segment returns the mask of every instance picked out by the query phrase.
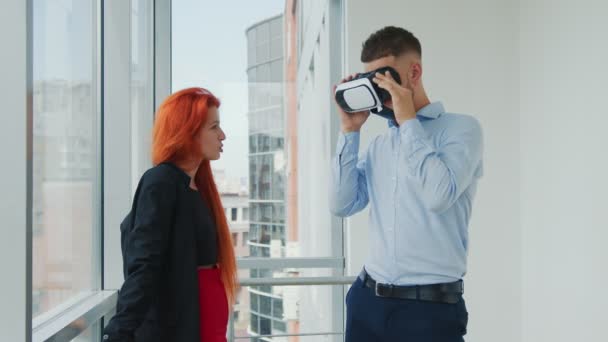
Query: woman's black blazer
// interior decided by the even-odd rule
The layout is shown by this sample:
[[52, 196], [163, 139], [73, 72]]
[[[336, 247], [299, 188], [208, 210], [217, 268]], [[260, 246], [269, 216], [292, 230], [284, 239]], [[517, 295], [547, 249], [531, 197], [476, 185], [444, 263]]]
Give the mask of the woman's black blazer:
[[[173, 164], [164, 163], [150, 169], [142, 176], [135, 195], [132, 209], [123, 222], [121, 229], [125, 281], [118, 294], [117, 311], [104, 330], [103, 342], [124, 341], [153, 341], [191, 342], [200, 340], [199, 323], [196, 230], [191, 213], [201, 209], [192, 207], [194, 203], [188, 199], [191, 193], [189, 176]], [[203, 208], [207, 213], [209, 224], [213, 224], [207, 208]]]

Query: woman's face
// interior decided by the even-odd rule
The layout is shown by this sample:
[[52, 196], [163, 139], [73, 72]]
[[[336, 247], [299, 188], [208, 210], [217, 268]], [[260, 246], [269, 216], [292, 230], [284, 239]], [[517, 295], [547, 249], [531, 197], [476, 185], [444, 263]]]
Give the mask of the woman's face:
[[220, 158], [220, 155], [223, 151], [223, 145], [222, 141], [226, 139], [226, 136], [220, 126], [218, 107], [210, 107], [208, 110], [208, 116], [207, 121], [199, 130], [196, 137], [202, 152], [204, 160], [216, 160]]

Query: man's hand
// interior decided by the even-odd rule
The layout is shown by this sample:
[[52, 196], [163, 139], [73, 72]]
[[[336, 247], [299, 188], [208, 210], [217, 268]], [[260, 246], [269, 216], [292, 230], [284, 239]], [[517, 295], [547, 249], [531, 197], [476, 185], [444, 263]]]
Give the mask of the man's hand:
[[379, 87], [388, 91], [391, 96], [393, 111], [398, 124], [402, 125], [405, 121], [416, 118], [416, 112], [413, 101], [413, 94], [410, 89], [403, 87], [394, 80], [388, 70], [384, 75], [380, 73], [376, 73], [373, 80]]
[[[369, 111], [365, 111], [350, 113], [345, 112], [336, 102], [338, 112], [341, 118], [341, 124], [342, 132], [345, 133], [359, 131], [369, 116], [370, 115]], [[350, 81], [359, 74], [355, 74], [347, 77], [341, 80], [339, 84], [341, 84]], [[334, 97], [335, 102], [335, 91], [338, 85], [334, 85], [333, 90], [332, 97]]]

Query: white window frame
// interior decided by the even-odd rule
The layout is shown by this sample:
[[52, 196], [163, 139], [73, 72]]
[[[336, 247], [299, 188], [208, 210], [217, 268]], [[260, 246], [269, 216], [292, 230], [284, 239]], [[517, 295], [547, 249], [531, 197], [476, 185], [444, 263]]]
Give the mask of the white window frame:
[[[120, 223], [131, 207], [134, 189], [137, 185], [132, 182], [131, 158], [133, 153], [150, 155], [149, 146], [139, 145], [139, 151], [131, 151], [131, 97], [130, 93], [131, 81], [130, 75], [131, 55], [131, 34], [125, 34], [131, 32], [131, 2], [122, 0], [105, 0], [104, 16], [112, 18], [112, 26], [105, 25], [104, 32], [104, 98], [104, 252], [104, 277], [103, 288], [107, 290], [118, 290], [123, 283], [122, 264], [122, 256], [120, 248]], [[171, 0], [154, 0], [154, 76], [154, 110], [171, 93]], [[152, 122], [155, 113], [149, 113]]]
[[0, 82], [0, 94], [4, 108], [0, 135], [5, 150], [3, 154], [5, 166], [0, 182], [3, 193], [0, 197], [0, 215], [3, 227], [0, 242], [0, 268], [4, 273], [0, 298], [2, 305], [0, 312], [0, 332], [2, 340], [31, 342], [32, 292], [32, 190], [32, 174], [33, 108], [32, 97], [33, 91], [32, 58], [32, 0], [4, 0], [0, 13], [0, 44], [8, 48], [3, 50], [0, 71], [4, 78]]
[[[99, 205], [96, 211], [97, 219], [93, 227], [93, 251], [99, 262], [92, 268], [95, 284], [91, 293], [71, 300], [32, 321], [32, 232], [33, 74], [33, 0], [5, 0], [0, 11], [0, 43], [12, 47], [3, 54], [0, 72], [4, 77], [0, 82], [0, 92], [5, 110], [0, 130], [3, 146], [11, 146], [4, 155], [6, 164], [1, 182], [4, 195], [0, 195], [0, 212], [6, 229], [0, 241], [0, 266], [4, 271], [0, 315], [0, 340], [23, 341], [70, 340], [90, 328], [95, 340], [100, 340], [101, 319], [116, 307], [116, 289], [122, 284], [122, 265], [118, 224], [130, 206], [132, 194], [130, 180], [131, 151], [124, 146], [130, 146], [130, 66], [131, 36], [123, 34], [130, 31], [131, 1], [117, 0], [94, 0], [96, 15], [94, 24], [96, 48], [93, 64], [97, 66], [95, 99], [98, 115], [99, 136], [98, 147], [98, 158], [103, 158], [99, 164], [97, 182]], [[171, 0], [154, 0], [155, 37], [154, 54], [154, 108], [170, 93]], [[147, 146], [135, 153], [149, 153]], [[105, 23], [104, 18], [113, 18]]]

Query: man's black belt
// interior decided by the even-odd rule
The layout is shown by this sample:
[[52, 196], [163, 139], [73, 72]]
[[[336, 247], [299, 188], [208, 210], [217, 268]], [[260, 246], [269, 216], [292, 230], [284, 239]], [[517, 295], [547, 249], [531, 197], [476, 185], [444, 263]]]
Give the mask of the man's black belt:
[[393, 298], [427, 301], [454, 304], [460, 301], [464, 292], [463, 281], [461, 280], [455, 282], [447, 283], [425, 285], [405, 286], [400, 286], [388, 284], [378, 283], [363, 269], [359, 275], [365, 286], [374, 290], [376, 296], [382, 297]]

